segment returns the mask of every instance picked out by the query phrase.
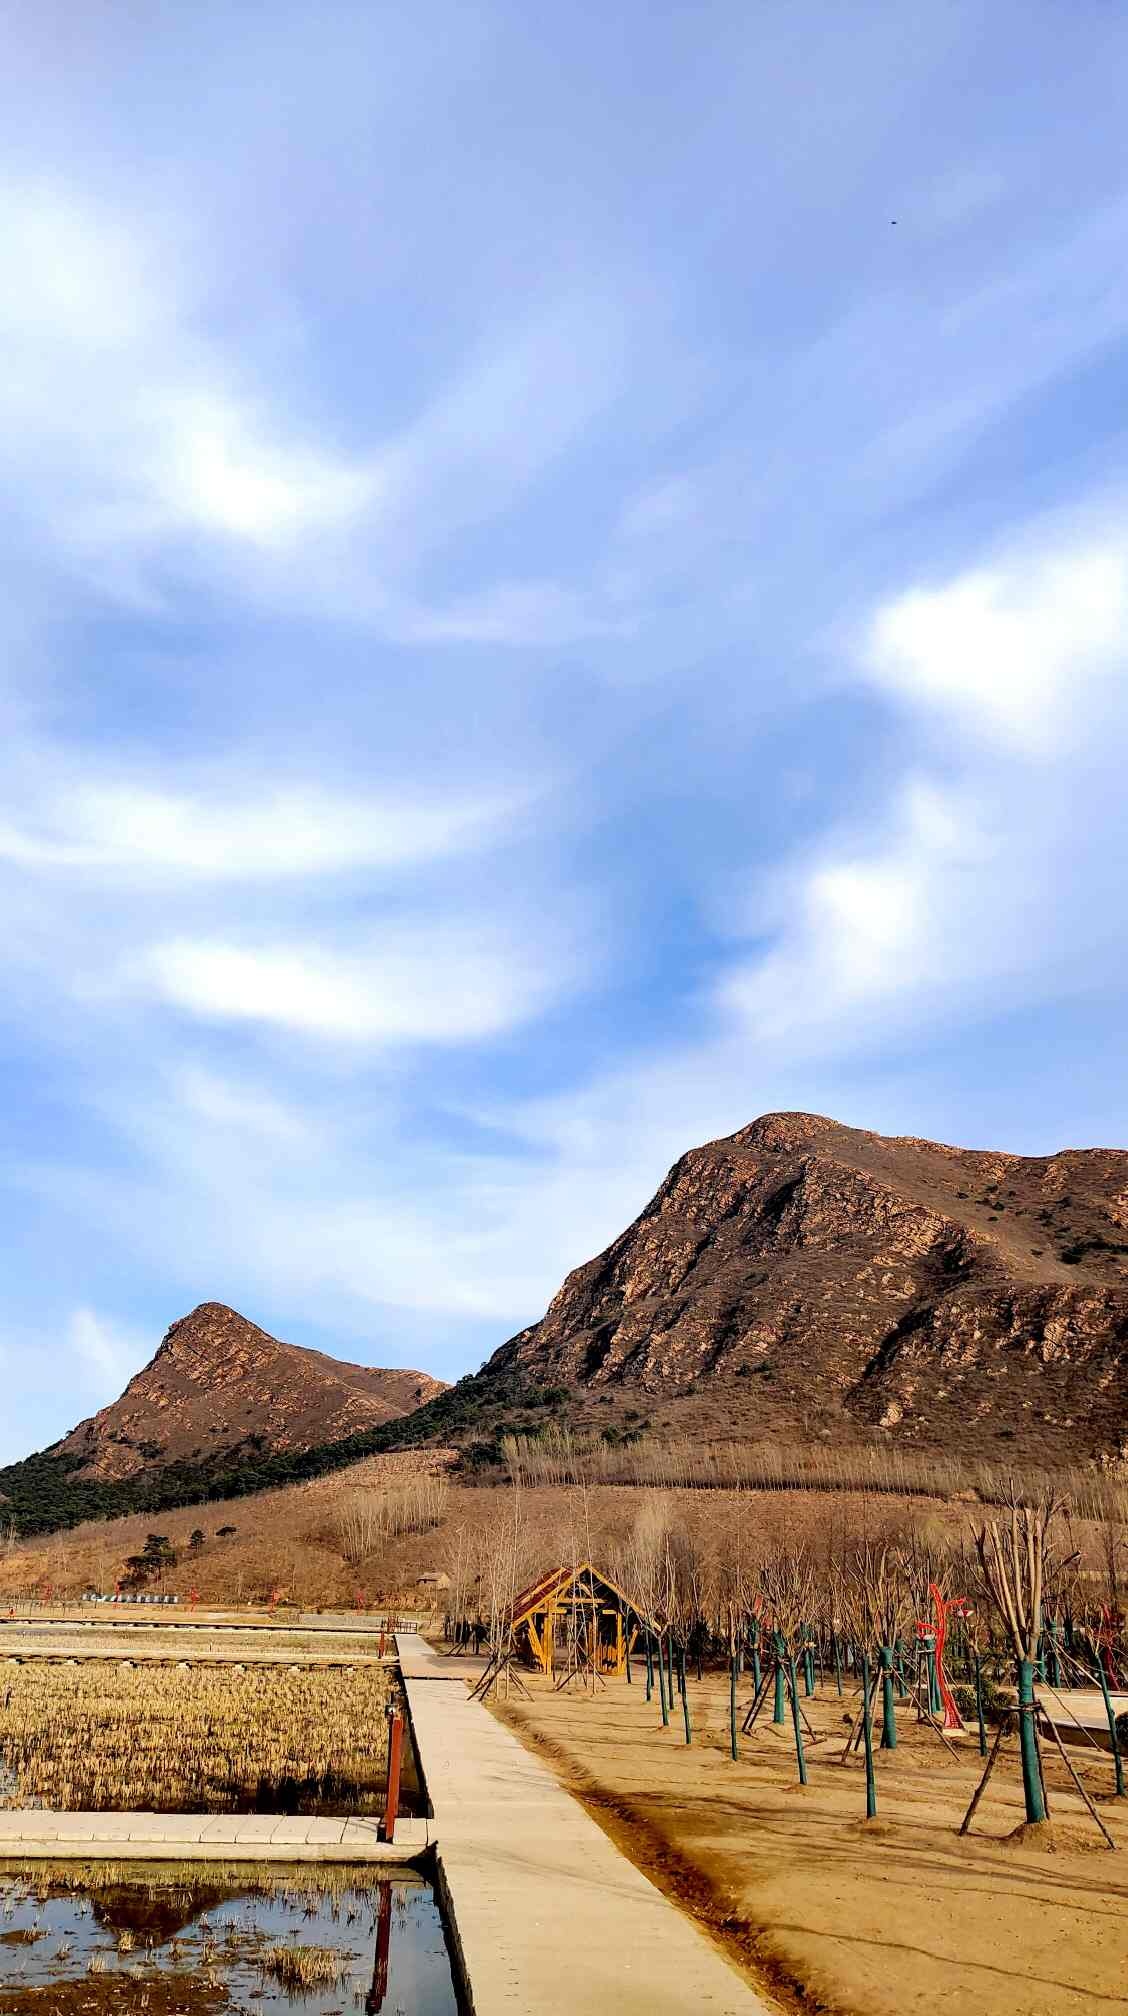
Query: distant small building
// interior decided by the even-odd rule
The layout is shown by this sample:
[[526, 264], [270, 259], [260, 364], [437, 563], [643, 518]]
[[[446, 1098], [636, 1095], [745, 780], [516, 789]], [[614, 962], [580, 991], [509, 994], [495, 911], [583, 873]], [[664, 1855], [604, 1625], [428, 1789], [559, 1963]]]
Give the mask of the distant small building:
[[516, 1656], [549, 1676], [563, 1662], [578, 1664], [603, 1675], [621, 1675], [643, 1632], [658, 1630], [653, 1621], [638, 1610], [617, 1584], [587, 1561], [576, 1566], [555, 1568], [520, 1593], [514, 1602], [509, 1620]]
[[417, 1579], [416, 1587], [423, 1589], [445, 1591], [450, 1588], [450, 1577], [442, 1571], [431, 1571], [421, 1574]]

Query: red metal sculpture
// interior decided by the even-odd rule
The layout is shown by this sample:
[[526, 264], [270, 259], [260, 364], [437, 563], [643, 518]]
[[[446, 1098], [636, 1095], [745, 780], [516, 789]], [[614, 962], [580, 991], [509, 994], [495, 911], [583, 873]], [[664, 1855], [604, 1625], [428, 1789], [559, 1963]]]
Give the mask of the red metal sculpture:
[[934, 1611], [934, 1621], [917, 1620], [916, 1628], [919, 1639], [934, 1639], [933, 1653], [937, 1685], [943, 1710], [943, 1728], [950, 1730], [963, 1730], [965, 1726], [957, 1706], [944, 1666], [944, 1652], [949, 1618], [955, 1616], [967, 1616], [968, 1602], [964, 1595], [945, 1598], [935, 1582], [930, 1582], [929, 1589]]

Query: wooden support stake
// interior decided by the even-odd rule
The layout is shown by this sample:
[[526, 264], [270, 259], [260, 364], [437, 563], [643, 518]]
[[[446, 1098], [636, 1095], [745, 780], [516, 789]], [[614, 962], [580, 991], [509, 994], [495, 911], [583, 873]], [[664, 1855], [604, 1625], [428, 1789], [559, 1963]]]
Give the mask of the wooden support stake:
[[988, 1761], [959, 1830], [961, 1836], [966, 1835], [995, 1765], [1003, 1737], [1007, 1727], [1007, 1717], [1000, 1722]]
[[[839, 1760], [844, 1763], [861, 1738], [865, 1711], [865, 1688], [863, 1685], [863, 1694], [862, 1705], [854, 1722]], [[871, 1716], [881, 1682], [880, 1669], [874, 1673], [870, 1686], [870, 1710]], [[868, 1664], [863, 1655], [864, 1664]]]
[[763, 1677], [746, 1714], [742, 1727], [742, 1734], [749, 1734], [758, 1715], [772, 1683], [773, 1674], [769, 1673]]
[[1059, 1732], [1052, 1719], [1046, 1717], [1047, 1724], [1071, 1779], [1094, 1821], [1107, 1842], [1110, 1849], [1115, 1851], [1116, 1844], [1101, 1818], [1088, 1792], [1067, 1755]]
[[[1059, 1702], [1091, 1747], [1101, 1753], [1101, 1747], [1097, 1742], [1091, 1731], [1079, 1719], [1056, 1687], [1047, 1681], [1044, 1685], [1045, 1690], [1055, 1695]], [[1043, 1707], [1044, 1718], [1048, 1723], [1052, 1719]]]

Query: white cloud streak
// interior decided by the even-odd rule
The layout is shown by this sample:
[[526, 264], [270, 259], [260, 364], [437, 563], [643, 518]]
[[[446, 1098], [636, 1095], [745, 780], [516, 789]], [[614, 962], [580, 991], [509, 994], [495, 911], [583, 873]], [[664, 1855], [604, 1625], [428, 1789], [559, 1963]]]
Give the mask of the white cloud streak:
[[66, 1326], [67, 1345], [78, 1366], [83, 1381], [108, 1397], [114, 1397], [151, 1354], [151, 1346], [147, 1348], [139, 1337], [98, 1314], [91, 1308], [83, 1306], [72, 1311]]
[[133, 962], [119, 984], [146, 993], [202, 1020], [242, 1022], [276, 1027], [309, 1037], [370, 1045], [457, 1044], [481, 1041], [515, 1027], [542, 1011], [566, 985], [575, 986], [578, 976], [575, 957], [546, 938], [504, 933], [493, 920], [475, 924], [434, 918], [429, 921], [388, 921], [364, 946], [354, 941], [343, 951], [309, 942], [250, 943], [181, 937], [157, 943]]
[[387, 789], [364, 798], [306, 783], [280, 790], [251, 772], [236, 772], [192, 790], [146, 784], [136, 779], [84, 781], [77, 765], [55, 757], [42, 764], [47, 774], [20, 818], [0, 820], [0, 859], [23, 867], [222, 881], [318, 876], [358, 868], [390, 869], [435, 860], [482, 845], [499, 836], [520, 801], [429, 799]]
[[959, 724], [1025, 757], [1060, 758], [1064, 744], [1086, 734], [1085, 702], [1092, 703], [1095, 684], [1124, 678], [1128, 649], [1128, 534], [1072, 550], [1007, 556], [997, 566], [976, 569], [937, 588], [917, 588], [886, 603], [874, 619], [865, 648], [865, 665], [874, 684], [906, 705], [949, 715]]

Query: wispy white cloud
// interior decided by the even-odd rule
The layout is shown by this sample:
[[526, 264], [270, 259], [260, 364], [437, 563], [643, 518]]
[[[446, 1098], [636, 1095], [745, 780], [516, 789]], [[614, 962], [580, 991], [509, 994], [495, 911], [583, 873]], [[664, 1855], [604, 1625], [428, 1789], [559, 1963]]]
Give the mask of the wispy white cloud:
[[231, 1021], [274, 1026], [307, 1036], [369, 1045], [452, 1044], [478, 1042], [524, 1023], [581, 980], [576, 948], [549, 930], [535, 935], [506, 930], [493, 918], [454, 921], [435, 916], [428, 921], [388, 921], [364, 942], [354, 936], [343, 950], [309, 941], [256, 943], [182, 937], [157, 942], [126, 967], [116, 984], [157, 998], [189, 1014], [213, 1022]]
[[[769, 942], [720, 981], [715, 1000], [756, 1040], [771, 1039], [798, 1055], [810, 1044], [844, 1053], [906, 1017], [958, 1016], [1010, 984], [1027, 1002], [1091, 983], [1108, 959], [1099, 892], [1108, 880], [1110, 832], [1128, 835], [1113, 779], [1128, 715], [1128, 525], [1106, 524], [1099, 539], [1080, 540], [1059, 526], [1033, 526], [998, 554], [931, 587], [894, 594], [878, 607], [863, 632], [855, 670], [865, 684], [896, 700], [912, 740], [912, 764], [865, 819], [823, 834], [768, 880], [759, 902]], [[1089, 902], [1066, 901], [1064, 891], [1088, 883]], [[1077, 819], [1082, 792], [1093, 818]]]
[[573, 592], [550, 580], [503, 583], [443, 606], [391, 611], [386, 626], [400, 639], [413, 643], [461, 643], [543, 647], [558, 646], [587, 638], [624, 636], [633, 625], [607, 605], [601, 607], [596, 597]]
[[114, 1397], [151, 1354], [153, 1346], [127, 1328], [98, 1314], [91, 1308], [83, 1306], [73, 1310], [66, 1325], [66, 1341], [83, 1383], [94, 1388], [106, 1398]]
[[268, 417], [229, 393], [189, 387], [172, 389], [151, 403], [143, 399], [138, 420], [162, 446], [150, 470], [151, 494], [166, 510], [169, 528], [181, 525], [274, 548], [291, 546], [302, 534], [330, 532], [349, 523], [377, 503], [383, 485], [379, 469], [334, 461], [315, 447], [278, 440]]
[[175, 1071], [164, 1098], [185, 1115], [185, 1129], [206, 1134], [210, 1144], [237, 1139], [284, 1149], [300, 1149], [308, 1153], [323, 1146], [323, 1133], [314, 1120], [292, 1101], [283, 1100], [256, 1084], [242, 1082], [198, 1066], [186, 1066]]
[[878, 610], [865, 645], [865, 663], [874, 684], [907, 706], [949, 714], [958, 724], [1029, 757], [1061, 757], [1064, 742], [1085, 737], [1095, 681], [1123, 680], [1128, 661], [1128, 529], [1113, 539], [1072, 548], [1004, 555], [996, 565], [974, 569], [937, 587], [912, 589]]
[[956, 983], [967, 961], [984, 951], [974, 922], [984, 888], [997, 873], [1003, 842], [977, 799], [919, 778], [908, 781], [875, 830], [844, 835], [823, 843], [810, 861], [781, 874], [771, 905], [780, 921], [769, 949], [725, 974], [715, 992], [721, 1011], [735, 1016], [751, 1041], [772, 1041], [798, 1052], [816, 1031], [838, 1047], [861, 1035], [860, 1018], [884, 1011], [907, 996], [917, 998]]
[[41, 528], [87, 561], [122, 546], [143, 554], [162, 542], [193, 533], [273, 549], [288, 548], [300, 537], [338, 528], [371, 505], [379, 489], [379, 468], [329, 453], [253, 395], [221, 351], [203, 335], [199, 284], [158, 238], [62, 185], [10, 185], [0, 201], [0, 336], [7, 364], [0, 385], [0, 467], [21, 481], [21, 508], [39, 514]]
[[[498, 838], [523, 801], [515, 793], [510, 800], [427, 795], [388, 788], [363, 796], [306, 782], [281, 789], [252, 769], [231, 763], [223, 773], [189, 789], [126, 777], [94, 781], [76, 759], [25, 750], [13, 791], [27, 801], [21, 817], [0, 819], [0, 858], [21, 866], [230, 881], [319, 876], [354, 868], [398, 868], [473, 849]], [[29, 788], [37, 770], [39, 789]]]
[[0, 199], [0, 339], [6, 367], [0, 382], [0, 474], [11, 482], [21, 513], [101, 591], [140, 606], [163, 607], [168, 579], [205, 570], [229, 582], [236, 564], [241, 594], [361, 619], [403, 642], [555, 642], [606, 627], [584, 595], [550, 580], [518, 581], [431, 603], [418, 578], [422, 565], [468, 529], [506, 511], [571, 448], [615, 396], [626, 362], [626, 315], [612, 292], [583, 286], [535, 307], [492, 334], [408, 420], [343, 450], [207, 331], [208, 283], [150, 218], [111, 211], [65, 184], [12, 185]]

